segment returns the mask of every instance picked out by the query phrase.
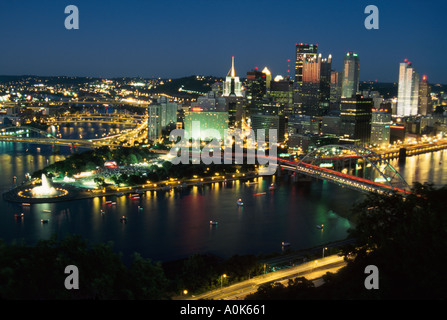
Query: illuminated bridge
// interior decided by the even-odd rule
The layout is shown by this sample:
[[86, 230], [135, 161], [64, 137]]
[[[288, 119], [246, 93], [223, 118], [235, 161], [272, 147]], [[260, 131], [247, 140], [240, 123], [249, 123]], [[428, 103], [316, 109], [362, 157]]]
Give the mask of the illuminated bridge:
[[0, 141], [4, 141], [19, 142], [37, 144], [44, 144], [59, 145], [77, 147], [86, 147], [91, 148], [103, 146], [117, 147], [120, 146], [132, 146], [143, 143], [147, 137], [147, 119], [146, 119], [133, 129], [123, 130], [118, 134], [96, 139], [64, 139], [56, 137], [50, 133], [33, 127], [23, 126], [13, 126], [5, 127], [0, 129]]
[[365, 192], [390, 193], [395, 192], [406, 195], [410, 193], [410, 187], [398, 172], [380, 155], [368, 149], [359, 146], [351, 145], [328, 145], [319, 148], [309, 153], [297, 162], [281, 158], [277, 158], [278, 164], [280, 168], [291, 171], [295, 173], [314, 178], [328, 181], [346, 187], [360, 191]]
[[79, 114], [70, 114], [58, 116], [53, 118], [49, 118], [48, 123], [50, 125], [54, 124], [71, 123], [96, 123], [109, 124], [124, 125], [135, 126], [144, 122], [148, 115], [141, 115], [117, 114], [113, 113], [109, 114], [105, 113], [104, 114], [86, 113], [81, 113]]

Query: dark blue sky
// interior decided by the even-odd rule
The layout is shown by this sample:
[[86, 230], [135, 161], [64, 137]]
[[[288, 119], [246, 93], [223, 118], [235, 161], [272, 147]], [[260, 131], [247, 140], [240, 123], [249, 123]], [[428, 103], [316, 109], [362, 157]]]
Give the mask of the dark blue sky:
[[[48, 0], [32, 1], [28, 0], [14, 1], [0, 1], [0, 75], [20, 75], [24, 74], [108, 77], [127, 76], [158, 77], [180, 77], [195, 74], [225, 76], [231, 65], [231, 56], [235, 56], [236, 70], [241, 77], [255, 67], [268, 67], [274, 75], [287, 73], [287, 58], [292, 60], [291, 71], [292, 75], [295, 43], [317, 43], [324, 58], [331, 53], [333, 57], [333, 69], [341, 71], [343, 57], [348, 50], [358, 52], [360, 59], [360, 80], [374, 80], [392, 82], [398, 80], [398, 63], [408, 58], [421, 75], [426, 74], [431, 83], [447, 83], [447, 66], [446, 61], [447, 43], [445, 35], [446, 25], [444, 21], [447, 5], [445, 0], [422, 1], [377, 0], [322, 0], [318, 1], [248, 0], [176, 0], [153, 1], [143, 0], [110, 1]], [[75, 4], [80, 11], [80, 30], [65, 30], [65, 6]], [[364, 26], [365, 15], [364, 10], [371, 3], [379, 8], [379, 30], [367, 30]]]

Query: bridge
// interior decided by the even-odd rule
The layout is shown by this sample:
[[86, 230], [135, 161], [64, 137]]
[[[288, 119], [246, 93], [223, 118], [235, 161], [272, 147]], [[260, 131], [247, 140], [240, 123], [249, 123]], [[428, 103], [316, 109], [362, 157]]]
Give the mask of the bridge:
[[29, 126], [14, 126], [4, 127], [0, 129], [0, 141], [6, 141], [27, 143], [36, 144], [47, 144], [63, 146], [80, 147], [94, 148], [104, 146], [116, 147], [123, 146], [135, 146], [133, 145], [144, 143], [147, 137], [147, 119], [146, 119], [133, 129], [123, 130], [118, 134], [96, 139], [67, 139], [59, 138], [46, 131]]
[[[373, 151], [363, 147], [355, 145], [327, 145], [318, 148], [307, 154], [300, 160], [294, 161], [281, 157], [259, 154], [255, 156], [256, 150], [246, 150], [246, 152], [232, 152], [228, 154], [225, 151], [214, 159], [220, 159], [220, 163], [233, 163], [244, 164], [244, 159], [248, 159], [246, 163], [255, 163], [254, 157], [257, 157], [258, 163], [263, 164], [259, 166], [260, 174], [270, 175], [275, 172], [280, 174], [284, 170], [292, 173], [296, 181], [302, 178], [312, 178], [326, 181], [355, 190], [367, 193], [372, 192], [382, 194], [388, 194], [397, 193], [405, 196], [411, 194], [411, 188], [395, 168], [385, 159], [379, 154]], [[203, 156], [196, 150], [189, 153], [189, 163], [193, 163], [194, 159], [199, 159]], [[263, 166], [269, 166], [277, 164], [276, 170], [268, 170]], [[169, 159], [176, 155], [169, 154]], [[262, 158], [263, 161], [258, 161]]]
[[374, 192], [382, 194], [389, 194], [395, 192], [405, 195], [411, 194], [410, 187], [400, 174], [379, 154], [363, 147], [354, 145], [327, 145], [316, 149], [306, 155], [298, 162], [280, 158], [276, 158], [280, 168], [290, 171], [296, 174], [327, 181], [362, 192]]
[[124, 125], [135, 126], [143, 122], [147, 117], [147, 115], [137, 115], [121, 113], [110, 113], [112, 114], [104, 113], [77, 113], [75, 114], [67, 114], [49, 118], [47, 123], [50, 125], [54, 125], [66, 123], [98, 123], [107, 124]]

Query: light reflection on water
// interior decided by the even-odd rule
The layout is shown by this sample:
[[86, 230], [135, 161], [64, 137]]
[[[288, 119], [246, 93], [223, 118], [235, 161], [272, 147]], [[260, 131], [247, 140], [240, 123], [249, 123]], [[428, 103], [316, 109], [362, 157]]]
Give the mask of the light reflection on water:
[[[155, 260], [167, 260], [185, 257], [194, 253], [213, 253], [223, 257], [239, 254], [281, 252], [281, 241], [291, 242], [293, 249], [307, 248], [343, 239], [350, 224], [347, 220], [338, 215], [348, 211], [353, 203], [361, 199], [362, 194], [324, 182], [314, 182], [310, 186], [291, 183], [281, 178], [276, 180], [277, 189], [273, 191], [267, 190], [272, 178], [262, 177], [259, 183], [248, 185], [240, 181], [213, 184], [202, 187], [193, 186], [182, 191], [178, 190], [147, 192], [139, 199], [132, 199], [128, 196], [116, 197], [98, 197], [91, 199], [58, 203], [36, 204], [26, 208], [0, 199], [0, 238], [6, 241], [25, 239], [29, 244], [41, 239], [48, 239], [55, 233], [61, 238], [68, 234], [80, 234], [92, 242], [113, 242], [116, 249], [126, 255], [137, 252]], [[51, 146], [42, 146], [38, 153], [35, 146], [0, 142], [0, 169], [2, 173], [0, 184], [2, 192], [8, 190], [13, 184], [15, 175], [19, 184], [27, 172], [31, 173], [51, 163], [63, 159], [68, 150], [62, 150], [63, 155], [51, 155]], [[437, 184], [447, 184], [447, 169], [438, 163], [445, 157], [447, 150], [408, 158], [404, 165], [399, 165], [396, 160], [391, 162], [410, 184], [415, 180], [433, 182]], [[16, 221], [13, 214], [24, 212], [23, 221]], [[238, 198], [243, 198], [244, 206], [240, 207], [235, 204]], [[128, 218], [127, 224], [119, 222], [122, 215]], [[107, 200], [117, 201], [112, 205], [104, 205]], [[316, 224], [324, 224], [324, 230], [317, 229]], [[42, 224], [40, 219], [49, 219], [48, 224]], [[218, 221], [218, 225], [210, 225], [210, 220]]]

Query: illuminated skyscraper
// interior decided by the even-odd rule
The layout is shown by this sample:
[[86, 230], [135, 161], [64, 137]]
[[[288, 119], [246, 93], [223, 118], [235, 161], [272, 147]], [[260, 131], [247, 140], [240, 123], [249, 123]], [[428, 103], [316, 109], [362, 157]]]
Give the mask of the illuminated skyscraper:
[[373, 102], [371, 98], [364, 98], [359, 95], [351, 98], [342, 98], [340, 106], [341, 107], [340, 114], [340, 134], [344, 143], [362, 144], [361, 145], [369, 144], [371, 133], [371, 120], [372, 116]]
[[296, 49], [295, 72], [295, 83], [301, 84], [303, 80], [303, 65], [304, 61], [310, 61], [317, 58], [317, 53], [318, 45], [299, 43], [301, 44], [296, 44]]
[[256, 68], [253, 70], [247, 72], [246, 81], [246, 97], [250, 105], [255, 102], [263, 99], [267, 92], [267, 84], [266, 73], [261, 72]]
[[240, 80], [235, 71], [234, 62], [234, 55], [232, 58], [232, 66], [227, 75], [226, 78], [223, 89], [223, 96], [225, 97], [234, 96], [238, 97], [242, 97], [243, 95], [241, 91], [241, 84]]
[[432, 114], [433, 110], [433, 105], [431, 99], [431, 88], [427, 80], [427, 76], [423, 74], [419, 87], [419, 114], [423, 115], [423, 116], [427, 115]]
[[370, 144], [381, 146], [385, 145], [387, 146], [390, 142], [390, 131], [391, 131], [390, 127], [392, 123], [391, 118], [391, 114], [387, 112], [380, 109], [378, 110], [374, 109], [372, 112], [371, 127], [371, 131]]
[[328, 58], [322, 58], [321, 54], [313, 58], [305, 61], [304, 60], [302, 71], [302, 82], [298, 91], [299, 93], [301, 105], [301, 109], [304, 114], [316, 116], [320, 116], [327, 113], [329, 109], [330, 92], [331, 62], [332, 58], [330, 54]]
[[341, 98], [350, 98], [355, 97], [359, 89], [359, 70], [360, 62], [359, 58], [357, 54], [353, 52], [348, 52], [344, 58], [343, 64], [342, 79], [341, 86], [342, 84], [342, 91]]
[[400, 63], [399, 72], [398, 96], [397, 107], [397, 116], [405, 116], [418, 115], [419, 77], [416, 71], [412, 66], [411, 61], [410, 63], [406, 58], [403, 63]]

